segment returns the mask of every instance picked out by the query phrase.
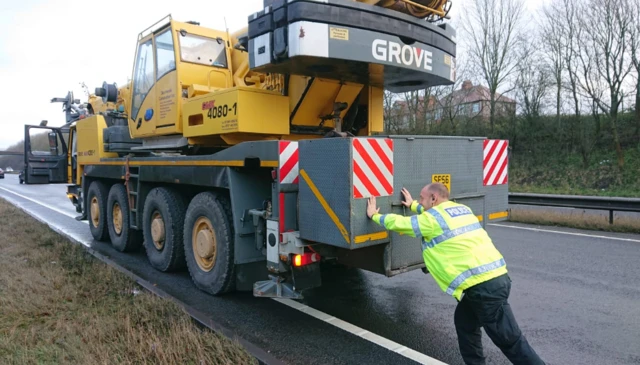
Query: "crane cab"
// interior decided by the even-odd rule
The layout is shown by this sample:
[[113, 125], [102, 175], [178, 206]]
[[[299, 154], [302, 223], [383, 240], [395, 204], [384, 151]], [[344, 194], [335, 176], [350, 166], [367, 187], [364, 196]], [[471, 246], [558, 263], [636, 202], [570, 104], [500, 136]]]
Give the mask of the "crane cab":
[[[126, 116], [130, 136], [141, 141], [141, 146], [133, 146], [132, 150], [183, 150], [190, 146], [198, 146], [191, 151], [216, 150], [249, 141], [315, 138], [336, 135], [370, 135], [383, 130], [383, 89], [398, 92], [412, 91], [431, 86], [452, 84], [455, 79], [455, 31], [447, 26], [435, 26], [398, 11], [351, 1], [339, 5], [300, 0], [279, 1], [250, 16], [248, 27], [233, 34], [202, 27], [194, 22], [177, 22], [168, 17], [139, 34]], [[127, 138], [114, 130], [118, 142]], [[381, 18], [390, 23], [379, 30]]]
[[151, 137], [166, 135], [181, 135], [183, 131], [181, 114], [183, 101], [190, 97], [232, 86], [232, 74], [230, 68], [230, 53], [227, 33], [201, 27], [196, 22], [180, 22], [173, 20], [170, 15], [139, 34], [127, 109], [129, 129], [132, 138]]

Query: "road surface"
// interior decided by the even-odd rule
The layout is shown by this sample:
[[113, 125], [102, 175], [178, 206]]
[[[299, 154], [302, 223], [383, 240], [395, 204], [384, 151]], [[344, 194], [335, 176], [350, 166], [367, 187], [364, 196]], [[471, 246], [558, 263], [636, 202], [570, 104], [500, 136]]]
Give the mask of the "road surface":
[[[143, 253], [124, 255], [110, 248], [108, 244], [92, 241], [86, 222], [73, 220], [76, 213], [65, 194], [65, 185], [19, 185], [16, 176], [8, 175], [0, 184], [0, 196], [21, 207], [40, 219], [50, 220], [50, 225], [110, 257], [139, 276], [155, 283], [167, 292], [206, 314], [244, 339], [269, 352], [287, 364], [402, 364], [429, 363], [463, 364], [458, 351], [453, 319], [456, 301], [441, 292], [431, 277], [418, 270], [391, 278], [355, 269], [335, 268], [323, 274], [323, 286], [305, 293], [305, 298], [301, 303], [252, 297], [251, 293], [236, 293], [221, 297], [213, 297], [195, 289], [187, 273], [163, 274], [150, 268]], [[529, 341], [548, 364], [640, 364], [640, 287], [636, 284], [640, 276], [640, 235], [615, 234], [507, 223], [489, 225], [487, 229], [495, 244], [505, 257], [513, 284], [510, 302], [521, 327]], [[485, 351], [489, 364], [510, 364], [485, 335]]]

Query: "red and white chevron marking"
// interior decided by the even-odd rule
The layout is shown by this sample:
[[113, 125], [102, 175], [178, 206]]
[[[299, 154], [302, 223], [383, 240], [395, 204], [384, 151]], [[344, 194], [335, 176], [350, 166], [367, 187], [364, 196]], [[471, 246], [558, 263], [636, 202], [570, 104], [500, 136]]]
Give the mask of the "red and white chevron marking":
[[352, 138], [353, 168], [353, 198], [362, 198], [388, 196], [393, 194], [393, 142], [391, 139], [369, 138]]
[[483, 151], [484, 151], [483, 164], [483, 184], [486, 186], [508, 184], [508, 140], [484, 140]]
[[282, 184], [298, 184], [299, 178], [299, 165], [298, 142], [288, 141], [279, 141], [279, 182]]

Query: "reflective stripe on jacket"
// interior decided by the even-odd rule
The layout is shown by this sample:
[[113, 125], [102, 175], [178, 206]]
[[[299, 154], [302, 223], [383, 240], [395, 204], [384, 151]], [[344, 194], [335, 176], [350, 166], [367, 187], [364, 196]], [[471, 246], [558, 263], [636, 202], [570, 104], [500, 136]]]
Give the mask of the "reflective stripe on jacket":
[[411, 210], [419, 214], [411, 216], [404, 216], [396, 214], [374, 214], [372, 220], [389, 230], [421, 239], [423, 259], [427, 268], [443, 291], [459, 300], [463, 291], [472, 286], [507, 273], [506, 264], [503, 257], [493, 244], [490, 238], [469, 207], [450, 201], [445, 202], [426, 211], [421, 205], [414, 201], [411, 206]]

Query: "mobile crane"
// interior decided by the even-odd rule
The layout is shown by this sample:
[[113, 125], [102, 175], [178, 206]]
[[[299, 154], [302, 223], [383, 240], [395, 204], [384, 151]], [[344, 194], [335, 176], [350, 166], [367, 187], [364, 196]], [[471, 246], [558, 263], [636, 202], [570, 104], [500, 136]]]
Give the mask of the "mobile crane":
[[449, 187], [452, 198], [469, 205], [485, 224], [491, 214], [507, 211], [507, 185], [489, 186], [483, 185], [483, 137], [383, 136], [383, 91], [402, 92], [455, 82], [455, 32], [448, 24], [436, 24], [448, 16], [449, 0], [287, 0], [265, 0], [264, 9], [248, 17], [248, 27], [234, 33], [202, 27], [196, 22], [178, 22], [169, 16], [139, 33], [131, 83], [120, 88], [106, 83], [95, 91], [107, 103], [120, 101], [122, 106], [81, 119], [71, 127], [69, 157], [77, 154], [77, 167], [69, 166], [68, 196], [97, 241], [108, 241], [119, 251], [133, 251], [143, 247], [153, 268], [165, 272], [186, 269], [197, 287], [216, 296], [233, 290], [253, 290], [254, 296], [302, 298], [301, 290], [321, 286], [320, 262], [328, 259], [388, 276], [425, 268], [418, 239], [387, 232], [366, 218], [366, 198], [375, 195], [384, 211], [406, 214], [401, 202], [401, 186], [416, 192], [429, 181], [442, 181]]

